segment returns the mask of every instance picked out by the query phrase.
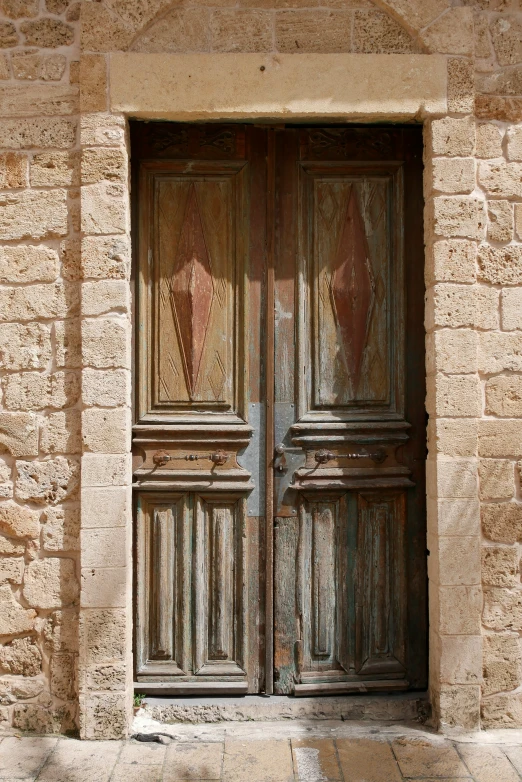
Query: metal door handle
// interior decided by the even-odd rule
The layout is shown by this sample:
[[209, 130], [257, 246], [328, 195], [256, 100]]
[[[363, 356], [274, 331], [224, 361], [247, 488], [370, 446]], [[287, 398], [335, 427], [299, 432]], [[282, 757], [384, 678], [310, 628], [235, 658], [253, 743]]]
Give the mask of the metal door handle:
[[[210, 454], [195, 454], [193, 453], [181, 455], [181, 457], [188, 461], [195, 461], [203, 459], [208, 459], [218, 466], [223, 466], [228, 460], [231, 455], [220, 449]], [[175, 457], [169, 454], [165, 451], [156, 451], [153, 456], [152, 459], [155, 465], [162, 466]]]
[[344, 458], [351, 459], [357, 459], [368, 458], [377, 463], [382, 463], [387, 458], [387, 454], [384, 448], [380, 448], [374, 452], [368, 452], [364, 451], [344, 454], [336, 454], [326, 449], [320, 449], [315, 454], [315, 461], [319, 464], [325, 464], [334, 459]]

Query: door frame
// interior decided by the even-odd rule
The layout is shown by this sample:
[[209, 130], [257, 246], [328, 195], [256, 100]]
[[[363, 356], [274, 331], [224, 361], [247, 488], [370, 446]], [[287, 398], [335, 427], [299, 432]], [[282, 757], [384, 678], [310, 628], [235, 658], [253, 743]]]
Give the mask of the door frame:
[[[89, 68], [80, 69], [80, 90], [86, 97], [85, 110], [97, 112], [89, 116], [113, 135], [93, 134], [86, 125], [81, 142], [82, 148], [112, 146], [129, 162], [127, 121], [131, 117], [185, 121], [250, 119], [256, 121], [275, 121], [360, 122], [421, 122], [426, 126], [458, 109], [448, 107], [447, 57], [435, 55], [145, 55], [118, 53], [103, 57], [103, 75], [97, 85], [108, 86], [108, 103], [93, 100]], [[89, 547], [93, 504], [110, 495], [105, 526], [111, 531], [125, 531], [125, 564], [112, 568], [102, 554], [96, 562], [82, 568], [80, 658], [80, 708], [83, 737], [99, 736], [100, 709], [113, 718], [118, 736], [125, 733], [132, 717], [132, 533], [130, 441], [130, 401], [128, 396], [118, 419], [123, 434], [119, 441], [92, 453], [87, 446], [82, 456], [82, 547]], [[430, 698], [437, 721], [448, 719], [451, 724], [469, 725], [480, 699], [480, 686], [462, 684], [443, 676], [444, 662], [452, 657], [451, 636], [444, 627], [451, 610], [452, 582], [440, 585], [439, 499], [447, 496], [438, 476], [439, 466], [445, 467], [445, 480], [450, 480], [451, 459], [439, 451], [432, 436], [427, 473], [429, 563], [430, 637]], [[131, 293], [129, 256], [130, 218], [130, 185], [124, 181], [107, 196], [113, 198], [112, 225], [101, 231], [85, 227], [86, 242], [82, 246], [82, 262], [90, 262], [98, 233], [118, 236], [109, 253], [100, 251], [104, 266], [96, 279], [111, 281], [113, 266], [126, 267], [127, 293]], [[102, 616], [119, 625], [121, 636], [119, 658], [120, 683], [118, 691], [108, 693], [92, 675], [91, 628], [98, 627]], [[121, 358], [107, 368], [130, 374], [132, 344], [131, 311], [129, 295], [119, 311], [117, 343]], [[426, 248], [427, 312], [432, 323], [434, 285], [433, 248], [436, 238], [432, 220], [425, 220], [424, 232]], [[467, 588], [474, 596], [467, 609], [476, 628], [468, 640], [480, 642], [480, 566], [477, 577]], [[82, 211], [108, 187], [100, 170], [99, 181], [82, 181]], [[94, 313], [84, 328], [83, 350], [96, 341], [96, 327], [102, 331], [108, 314]], [[199, 89], [189, 92], [179, 74], [189, 77], [204, 59], [205, 67], [198, 72]], [[424, 172], [425, 193], [433, 193], [433, 175], [428, 164]], [[437, 359], [437, 344], [428, 340], [428, 369]], [[435, 395], [435, 376], [430, 368], [427, 377], [428, 397]], [[428, 163], [435, 154], [429, 134], [424, 135]], [[266, 93], [259, 72], [275, 74]], [[479, 529], [471, 542], [478, 547], [481, 533]], [[280, 78], [281, 70], [293, 73], [290, 79]], [[361, 96], [361, 72], [366, 92]]]

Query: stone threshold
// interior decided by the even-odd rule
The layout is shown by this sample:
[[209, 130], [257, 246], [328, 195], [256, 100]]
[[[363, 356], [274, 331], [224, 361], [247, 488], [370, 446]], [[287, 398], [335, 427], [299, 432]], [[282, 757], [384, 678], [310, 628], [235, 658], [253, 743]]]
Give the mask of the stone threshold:
[[[411, 692], [396, 694], [299, 697], [270, 695], [222, 696], [192, 696], [188, 697], [156, 696], [147, 696], [139, 714], [161, 724], [189, 723], [194, 724], [229, 722], [285, 721], [292, 720], [345, 720], [402, 722], [409, 721], [425, 722], [430, 712], [427, 693]], [[140, 692], [138, 684], [135, 691]]]

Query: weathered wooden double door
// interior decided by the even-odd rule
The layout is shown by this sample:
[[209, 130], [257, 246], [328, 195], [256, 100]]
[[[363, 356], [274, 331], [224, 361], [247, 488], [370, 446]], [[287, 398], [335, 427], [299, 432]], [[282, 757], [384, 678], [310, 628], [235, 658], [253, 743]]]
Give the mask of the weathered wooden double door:
[[426, 686], [425, 454], [421, 136], [419, 127], [277, 127], [246, 125], [191, 125], [135, 122], [132, 127], [135, 205], [134, 216], [137, 303], [136, 422], [134, 427], [136, 560], [136, 679], [144, 689], [178, 693], [265, 692], [308, 694], [401, 690]]

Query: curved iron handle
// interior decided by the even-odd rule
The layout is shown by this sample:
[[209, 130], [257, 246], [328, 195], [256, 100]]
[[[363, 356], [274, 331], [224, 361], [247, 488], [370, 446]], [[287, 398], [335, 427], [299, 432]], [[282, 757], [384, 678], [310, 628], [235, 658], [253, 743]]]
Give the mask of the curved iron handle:
[[357, 459], [368, 458], [379, 464], [385, 461], [387, 454], [384, 448], [380, 448], [374, 452], [364, 452], [366, 451], [343, 454], [336, 454], [326, 449], [320, 449], [315, 454], [315, 461], [319, 464], [325, 464], [334, 459], [344, 458], [351, 459]]
[[[183, 458], [188, 461], [196, 461], [202, 459], [208, 459], [218, 466], [222, 466], [228, 461], [230, 454], [227, 453], [220, 449], [210, 454], [199, 455], [197, 454], [185, 454]], [[153, 462], [156, 466], [164, 466], [169, 461], [176, 458], [164, 451], [160, 450], [160, 451], [155, 452], [152, 458]]]

